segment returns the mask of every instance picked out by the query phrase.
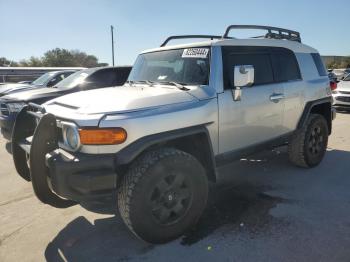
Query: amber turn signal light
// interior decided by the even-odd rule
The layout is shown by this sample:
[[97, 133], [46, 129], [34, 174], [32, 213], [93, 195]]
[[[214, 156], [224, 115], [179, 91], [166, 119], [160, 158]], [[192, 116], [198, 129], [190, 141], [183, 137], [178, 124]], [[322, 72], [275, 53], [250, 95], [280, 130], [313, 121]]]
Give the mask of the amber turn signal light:
[[79, 129], [80, 140], [81, 144], [88, 145], [110, 145], [119, 144], [124, 143], [127, 137], [127, 132], [122, 128], [108, 128], [106, 129]]

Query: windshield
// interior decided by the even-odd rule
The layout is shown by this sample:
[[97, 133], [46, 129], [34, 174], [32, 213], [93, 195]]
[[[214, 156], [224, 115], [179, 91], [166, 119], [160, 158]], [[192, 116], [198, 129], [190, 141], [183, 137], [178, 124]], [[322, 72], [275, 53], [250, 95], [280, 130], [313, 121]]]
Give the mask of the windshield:
[[55, 87], [61, 90], [64, 90], [73, 88], [82, 83], [91, 73], [95, 71], [95, 69], [88, 69], [80, 71], [79, 71], [72, 74], [58, 83]]
[[345, 81], [350, 81], [350, 74], [349, 74], [342, 80]]
[[179, 83], [185, 85], [207, 85], [209, 76], [209, 55], [210, 49], [206, 47], [204, 48], [199, 48], [181, 49], [161, 51], [143, 54], [139, 55], [133, 67], [128, 80], [136, 82], [139, 81], [148, 81], [160, 83], [173, 82]]
[[55, 73], [49, 72], [47, 73], [46, 73], [41, 76], [34, 81], [33, 80], [32, 85], [45, 85], [51, 78], [51, 77], [55, 75]]

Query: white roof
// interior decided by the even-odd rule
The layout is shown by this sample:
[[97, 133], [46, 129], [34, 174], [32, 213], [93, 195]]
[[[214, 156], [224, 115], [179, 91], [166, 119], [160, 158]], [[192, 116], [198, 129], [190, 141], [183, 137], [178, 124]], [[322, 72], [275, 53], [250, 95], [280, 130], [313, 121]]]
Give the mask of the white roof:
[[318, 53], [317, 50], [307, 45], [294, 41], [288, 40], [266, 39], [218, 39], [220, 40], [215, 40], [196, 42], [185, 44], [172, 45], [168, 45], [164, 47], [155, 48], [146, 50], [141, 53], [145, 53], [164, 50], [196, 47], [207, 46], [264, 46], [279, 47], [283, 47], [291, 50], [296, 53]]

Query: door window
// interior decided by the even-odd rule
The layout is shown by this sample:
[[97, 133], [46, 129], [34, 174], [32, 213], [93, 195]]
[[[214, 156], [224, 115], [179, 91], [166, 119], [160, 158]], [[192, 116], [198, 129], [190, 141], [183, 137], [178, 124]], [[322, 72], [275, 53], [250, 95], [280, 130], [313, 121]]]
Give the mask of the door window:
[[263, 47], [223, 47], [224, 77], [225, 87], [230, 88], [234, 88], [231, 83], [234, 83], [234, 77], [233, 70], [236, 65], [253, 65], [255, 70], [254, 81], [254, 85], [260, 85], [272, 83], [274, 82], [274, 78], [273, 73], [271, 62], [270, 55], [267, 48]]

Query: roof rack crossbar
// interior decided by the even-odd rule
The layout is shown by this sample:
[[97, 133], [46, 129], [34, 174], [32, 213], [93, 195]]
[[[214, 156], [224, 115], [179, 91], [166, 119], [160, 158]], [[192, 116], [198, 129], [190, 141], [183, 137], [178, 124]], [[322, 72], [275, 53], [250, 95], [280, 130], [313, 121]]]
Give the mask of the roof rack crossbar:
[[[229, 35], [228, 37], [230, 31], [236, 29], [257, 29], [266, 30], [268, 31], [264, 38], [281, 39], [287, 40], [296, 41], [301, 43], [301, 39], [300, 34], [299, 32], [281, 28], [268, 26], [254, 25], [232, 25], [228, 26], [222, 38], [229, 38]], [[259, 38], [257, 37], [252, 37], [255, 38]]]
[[166, 39], [161, 45], [161, 47], [167, 46], [166, 45], [167, 43], [172, 40], [179, 39], [193, 39], [198, 38], [209, 39], [213, 40], [214, 39], [222, 39], [222, 36], [212, 35], [174, 35], [176, 36], [171, 36]]

